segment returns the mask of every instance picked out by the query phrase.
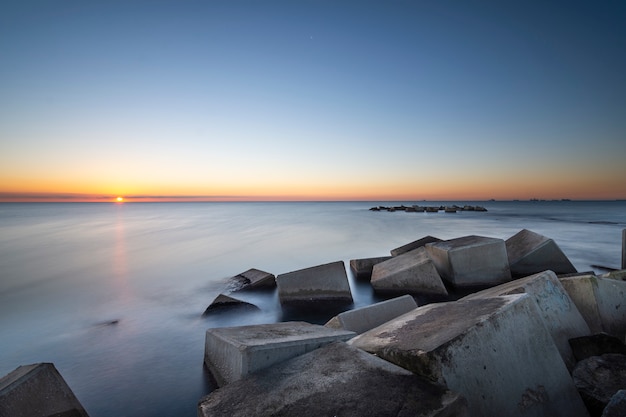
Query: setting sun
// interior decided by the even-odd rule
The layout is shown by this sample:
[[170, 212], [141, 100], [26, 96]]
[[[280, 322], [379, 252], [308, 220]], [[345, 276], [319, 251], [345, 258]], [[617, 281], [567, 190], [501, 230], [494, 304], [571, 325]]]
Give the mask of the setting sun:
[[121, 197], [117, 197], [116, 200], [116, 201], [120, 203], [124, 201], [124, 198], [120, 196]]

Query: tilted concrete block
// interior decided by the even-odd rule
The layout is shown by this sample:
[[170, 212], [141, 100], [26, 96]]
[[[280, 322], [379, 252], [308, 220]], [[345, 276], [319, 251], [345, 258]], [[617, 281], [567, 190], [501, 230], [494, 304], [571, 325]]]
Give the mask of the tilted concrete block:
[[447, 295], [447, 291], [437, 271], [433, 262], [428, 255], [423, 247], [422, 247], [395, 257], [383, 262], [374, 265], [370, 282], [376, 292], [391, 293], [415, 293], [424, 294]]
[[276, 279], [278, 290], [278, 294], [281, 305], [294, 305], [303, 304], [314, 302], [326, 302], [349, 303], [353, 301], [344, 263], [343, 260], [313, 267], [278, 275]]
[[527, 293], [537, 304], [541, 316], [554, 341], [568, 369], [572, 370], [577, 361], [570, 346], [569, 339], [590, 335], [589, 326], [582, 316], [553, 271], [545, 271], [540, 273], [516, 280], [472, 294], [462, 299], [469, 299], [488, 298], [498, 296], [523, 293]]
[[87, 413], [63, 378], [52, 363], [39, 363], [21, 366], [0, 379], [0, 417], [66, 416], [70, 417], [88, 417]]
[[522, 277], [548, 270], [552, 270], [555, 274], [566, 274], [577, 273], [576, 269], [567, 257], [553, 240], [544, 236], [526, 229], [524, 229], [505, 241], [511, 273], [514, 277]]
[[366, 258], [358, 259], [354, 259], [350, 260], [350, 266], [355, 275], [356, 279], [370, 279], [371, 277], [373, 266], [378, 263], [391, 259], [391, 256], [386, 256], [382, 257]]
[[399, 247], [391, 250], [390, 252], [392, 256], [397, 256], [424, 246], [428, 243], [441, 242], [442, 240], [438, 238], [429, 235], [422, 238]]
[[336, 341], [345, 341], [354, 336], [354, 332], [333, 329], [304, 322], [283, 322], [281, 323], [207, 329], [206, 333], [204, 362], [208, 367], [219, 386], [235, 381], [248, 374], [285, 360], [318, 348], [326, 344]]
[[499, 297], [430, 304], [423, 306], [352, 339], [348, 343], [443, 385], [467, 398], [471, 416], [495, 417], [506, 416], [542, 417], [547, 416], [589, 416], [553, 341], [540, 316], [536, 305], [526, 293]]
[[457, 287], [465, 287], [500, 284], [512, 280], [504, 241], [500, 239], [472, 235], [435, 243], [429, 243], [425, 247], [429, 255], [433, 261], [441, 277]]
[[626, 333], [626, 281], [598, 277], [591, 274], [590, 275], [561, 278], [560, 281], [588, 324], [592, 333], [605, 332], [624, 340]]
[[241, 289], [249, 290], [252, 289], [273, 288], [276, 287], [276, 283], [274, 275], [268, 272], [253, 268], [248, 270], [237, 275], [234, 279], [241, 281], [242, 285]]
[[367, 416], [388, 417], [408, 416], [423, 417], [469, 417], [466, 401], [458, 394], [428, 382], [410, 372], [374, 356], [340, 342], [336, 342], [289, 360], [214, 391], [200, 401], [198, 407], [198, 417], [220, 416], [241, 417], [254, 416], [258, 417], [281, 416], [315, 417], [326, 416], [359, 417]]
[[339, 314], [331, 319], [325, 326], [328, 327], [347, 330], [359, 333], [369, 330], [403, 314], [417, 308], [417, 304], [412, 296], [408, 295], [399, 297], [373, 304], [368, 306], [344, 312]]

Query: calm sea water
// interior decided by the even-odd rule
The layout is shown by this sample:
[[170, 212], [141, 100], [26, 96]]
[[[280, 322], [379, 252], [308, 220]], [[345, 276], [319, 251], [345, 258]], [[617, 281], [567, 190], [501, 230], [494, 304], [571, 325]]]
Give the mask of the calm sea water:
[[[626, 202], [558, 202], [480, 202], [489, 212], [428, 213], [370, 212], [370, 206], [395, 204], [382, 202], [302, 203], [148, 203], [114, 204], [0, 204], [0, 377], [21, 365], [39, 362], [53, 362], [92, 417], [119, 416], [196, 416], [196, 402], [213, 388], [203, 367], [204, 335], [206, 328], [272, 322], [293, 318], [283, 316], [275, 292], [236, 294], [260, 307], [260, 312], [235, 313], [203, 318], [200, 314], [225, 287], [228, 278], [253, 267], [277, 274], [340, 260], [348, 265], [350, 259], [389, 255], [389, 250], [427, 235], [447, 239], [473, 234], [506, 239], [524, 228], [552, 237], [580, 271], [605, 272], [591, 265], [619, 267], [621, 262], [621, 232], [626, 226]], [[348, 269], [356, 308], [377, 301], [368, 284], [355, 281]]]

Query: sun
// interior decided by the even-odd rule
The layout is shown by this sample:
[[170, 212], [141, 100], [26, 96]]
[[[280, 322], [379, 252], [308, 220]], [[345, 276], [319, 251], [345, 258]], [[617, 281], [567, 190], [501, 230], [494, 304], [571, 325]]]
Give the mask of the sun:
[[124, 201], [124, 198], [120, 196], [119, 195], [116, 199], [116, 202], [121, 203]]

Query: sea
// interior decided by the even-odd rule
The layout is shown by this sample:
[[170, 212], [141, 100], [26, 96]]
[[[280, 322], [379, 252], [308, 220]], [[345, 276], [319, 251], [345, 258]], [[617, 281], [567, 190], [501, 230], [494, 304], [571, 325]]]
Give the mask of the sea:
[[[132, 417], [196, 416], [198, 400], [216, 388], [203, 364], [205, 332], [209, 328], [255, 324], [301, 319], [322, 324], [331, 317], [323, 312], [297, 317], [282, 311], [276, 291], [236, 292], [236, 297], [256, 305], [259, 311], [241, 310], [202, 317], [202, 313], [218, 294], [231, 290], [230, 278], [253, 267], [276, 275], [336, 261], [344, 261], [354, 300], [353, 309], [381, 300], [373, 292], [369, 283], [356, 280], [349, 268], [349, 260], [389, 255], [390, 250], [428, 235], [444, 239], [475, 235], [506, 239], [525, 228], [553, 239], [580, 272], [591, 271], [599, 274], [621, 266], [622, 230], [626, 229], [626, 201], [602, 201], [358, 202], [211, 202], [177, 203], [0, 203], [0, 378], [22, 365], [52, 361], [91, 417], [125, 416]], [[428, 213], [371, 211], [372, 207], [401, 205], [481, 205], [487, 212], [468, 211]]]

